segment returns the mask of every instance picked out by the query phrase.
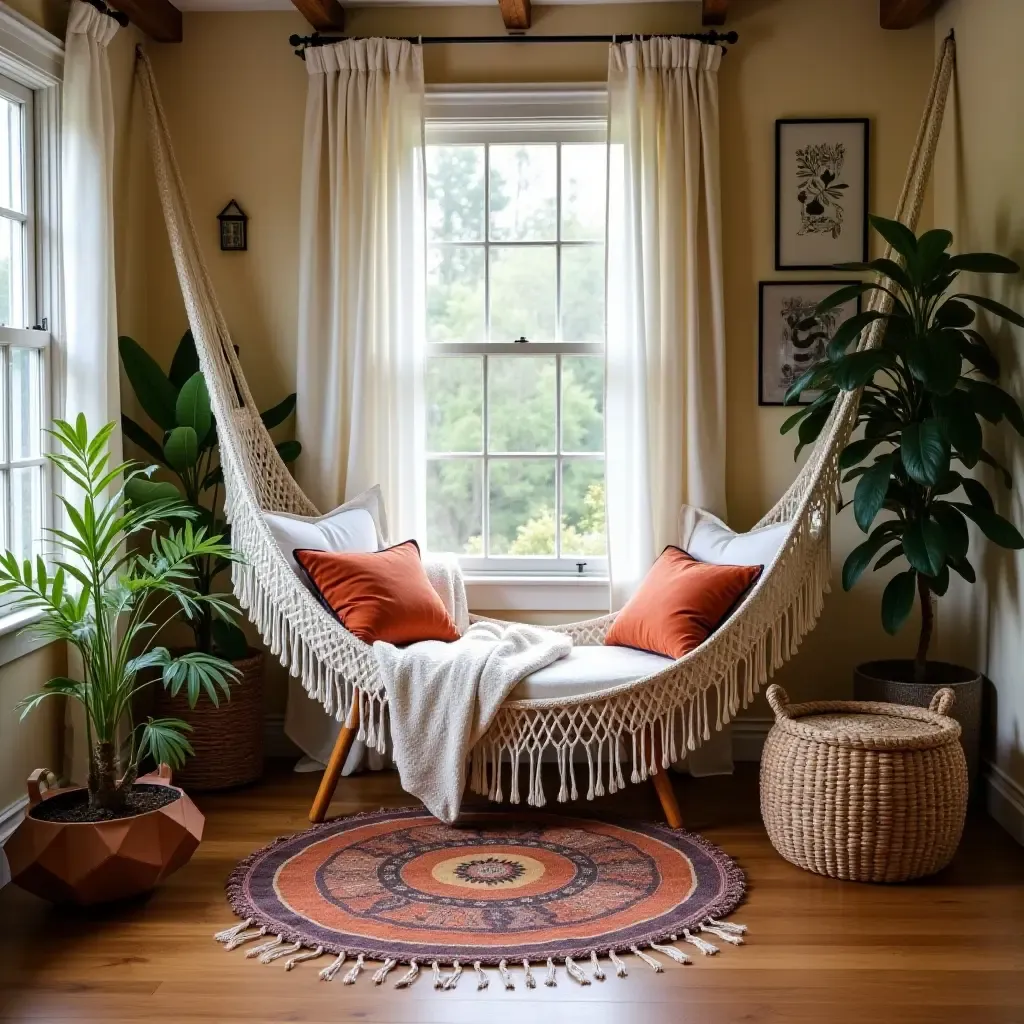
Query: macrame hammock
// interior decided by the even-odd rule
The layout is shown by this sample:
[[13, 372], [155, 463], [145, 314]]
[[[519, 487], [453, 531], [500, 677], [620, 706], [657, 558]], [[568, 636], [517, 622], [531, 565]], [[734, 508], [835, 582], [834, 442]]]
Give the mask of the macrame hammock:
[[[668, 766], [706, 740], [749, 703], [774, 670], [782, 666], [816, 622], [830, 587], [831, 521], [839, 485], [838, 460], [857, 421], [859, 392], [843, 393], [794, 483], [757, 525], [791, 523], [787, 540], [732, 617], [700, 646], [657, 674], [607, 689], [572, 697], [507, 701], [471, 754], [469, 786], [496, 801], [503, 800], [501, 764], [511, 764], [510, 801], [519, 803], [521, 766], [529, 765], [525, 802], [536, 807], [546, 804], [540, 769], [543, 754], [553, 751], [560, 775], [559, 801], [613, 793], [625, 786], [621, 754], [630, 753], [634, 784], [652, 776], [662, 796]], [[264, 510], [317, 517], [320, 513], [295, 483], [264, 426], [243, 375], [199, 245], [150, 62], [140, 50], [136, 70], [146, 109], [157, 184], [181, 289], [217, 423], [232, 544], [244, 559], [232, 567], [233, 590], [275, 656], [349, 733], [384, 752], [386, 697], [371, 648], [351, 634], [317, 602], [291, 569], [263, 519]], [[895, 217], [914, 229], [933, 162], [954, 63], [954, 43], [948, 38], [938, 59]], [[601, 645], [615, 615], [554, 627], [571, 635], [574, 645]], [[322, 821], [344, 759], [333, 757], [310, 818]], [[880, 344], [884, 320], [874, 322], [861, 342], [862, 349]], [[888, 312], [892, 298], [876, 289], [869, 308]], [[576, 751], [587, 785], [577, 787]]]

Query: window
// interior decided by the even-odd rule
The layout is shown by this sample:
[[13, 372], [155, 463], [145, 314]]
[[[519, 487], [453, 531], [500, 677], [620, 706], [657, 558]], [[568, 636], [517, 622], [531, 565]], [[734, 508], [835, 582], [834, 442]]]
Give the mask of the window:
[[603, 450], [606, 124], [603, 115], [571, 119], [547, 115], [466, 121], [429, 119], [427, 139], [427, 206], [426, 533], [428, 549], [458, 553], [466, 570], [529, 573], [603, 573], [606, 565]]
[[36, 323], [36, 231], [33, 91], [12, 80], [0, 75], [0, 513], [0, 549], [9, 549], [21, 558], [33, 558], [43, 550], [43, 528], [50, 523], [48, 467], [43, 457], [44, 427], [49, 421], [49, 333]]

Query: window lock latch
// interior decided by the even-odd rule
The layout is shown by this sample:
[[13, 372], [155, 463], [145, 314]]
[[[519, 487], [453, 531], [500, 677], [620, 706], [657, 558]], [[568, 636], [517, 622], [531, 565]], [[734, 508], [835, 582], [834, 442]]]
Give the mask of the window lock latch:
[[44, 331], [48, 331], [48, 318], [43, 318], [40, 323], [33, 326], [31, 330]]
[[583, 575], [585, 568], [587, 564], [584, 560], [583, 562], [579, 562], [575, 563], [577, 568], [578, 575]]
[[517, 339], [513, 339], [515, 344], [528, 344], [529, 340], [525, 336], [521, 336]]

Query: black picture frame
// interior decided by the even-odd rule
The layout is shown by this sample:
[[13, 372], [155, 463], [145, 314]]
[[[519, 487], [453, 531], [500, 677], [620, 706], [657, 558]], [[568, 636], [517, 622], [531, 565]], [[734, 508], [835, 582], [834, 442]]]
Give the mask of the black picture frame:
[[[841, 280], [776, 280], [759, 282], [758, 317], [758, 405], [764, 407], [775, 407], [784, 405], [781, 395], [786, 391], [779, 381], [771, 390], [774, 394], [768, 395], [766, 387], [766, 362], [765, 353], [766, 333], [765, 329], [766, 293], [769, 289], [810, 290], [819, 293], [808, 297], [816, 303], [837, 289], [857, 283], [855, 279]], [[829, 340], [839, 324], [862, 309], [861, 297], [858, 296], [838, 308], [845, 311], [845, 315], [838, 319], [828, 336]], [[799, 404], [808, 404], [818, 392], [803, 395]]]
[[[866, 262], [868, 258], [868, 227], [870, 160], [870, 118], [830, 118], [812, 117], [777, 119], [775, 123], [775, 211], [774, 266], [777, 271], [795, 270], [827, 270], [842, 262]], [[784, 134], [787, 126], [804, 126], [817, 125], [860, 127], [862, 134], [863, 168], [847, 184], [855, 182], [861, 189], [859, 200], [861, 212], [851, 233], [858, 241], [857, 246], [836, 247], [836, 257], [813, 262], [797, 259], [785, 263], [783, 249], [788, 226], [783, 224], [784, 217], [782, 191]]]

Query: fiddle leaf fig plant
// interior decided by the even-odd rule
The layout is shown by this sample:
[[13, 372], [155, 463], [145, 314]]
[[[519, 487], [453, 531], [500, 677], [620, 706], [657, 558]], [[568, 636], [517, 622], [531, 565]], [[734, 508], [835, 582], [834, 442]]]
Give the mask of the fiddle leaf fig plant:
[[[123, 433], [176, 479], [175, 483], [136, 478], [128, 483], [128, 495], [137, 503], [180, 497], [195, 510], [196, 520], [210, 532], [230, 539], [230, 528], [223, 517], [221, 503], [222, 472], [218, 460], [217, 428], [191, 330], [181, 337], [167, 374], [137, 342], [125, 335], [118, 339], [122, 365], [143, 410], [162, 432], [158, 439], [127, 415], [122, 415]], [[244, 633], [235, 623], [215, 616], [204, 605], [197, 616], [188, 620], [197, 650], [235, 660], [245, 657], [248, 647]], [[199, 560], [195, 585], [199, 594], [211, 594], [218, 576], [230, 566], [230, 560], [217, 555]], [[296, 409], [295, 393], [261, 415], [268, 430], [283, 423]], [[302, 451], [298, 441], [288, 440], [276, 445], [284, 462], [292, 463]]]
[[[900, 222], [872, 216], [871, 225], [901, 258], [840, 265], [837, 269], [873, 272], [878, 280], [844, 286], [818, 304], [811, 321], [866, 292], [884, 291], [893, 298], [890, 313], [870, 309], [849, 318], [838, 327], [822, 358], [795, 381], [786, 393], [786, 404], [796, 403], [805, 391], [821, 392], [782, 425], [782, 433], [797, 430], [798, 451], [817, 438], [841, 392], [861, 390], [855, 437], [840, 455], [841, 482], [855, 485], [852, 500], [854, 519], [868, 538], [851, 552], [843, 567], [843, 587], [849, 591], [871, 564], [877, 570], [897, 560], [906, 566], [884, 588], [880, 613], [885, 630], [894, 635], [908, 619], [917, 596], [921, 609], [921, 627], [914, 667], [915, 682], [926, 682], [928, 653], [933, 629], [933, 599], [947, 593], [951, 570], [973, 584], [977, 576], [969, 558], [969, 520], [990, 540], [1003, 548], [1022, 549], [1024, 538], [1016, 527], [997, 512], [988, 486], [968, 472], [983, 464], [991, 468], [1005, 487], [1011, 487], [1011, 476], [984, 445], [982, 419], [994, 425], [1004, 421], [1024, 437], [1024, 414], [1017, 400], [997, 384], [1000, 364], [976, 321], [978, 309], [1024, 329], [1022, 314], [982, 294], [957, 290], [960, 275], [1018, 274], [1016, 262], [993, 253], [951, 253], [952, 233], [938, 228], [917, 236]], [[857, 342], [879, 320], [883, 336], [877, 348], [858, 350]]]

